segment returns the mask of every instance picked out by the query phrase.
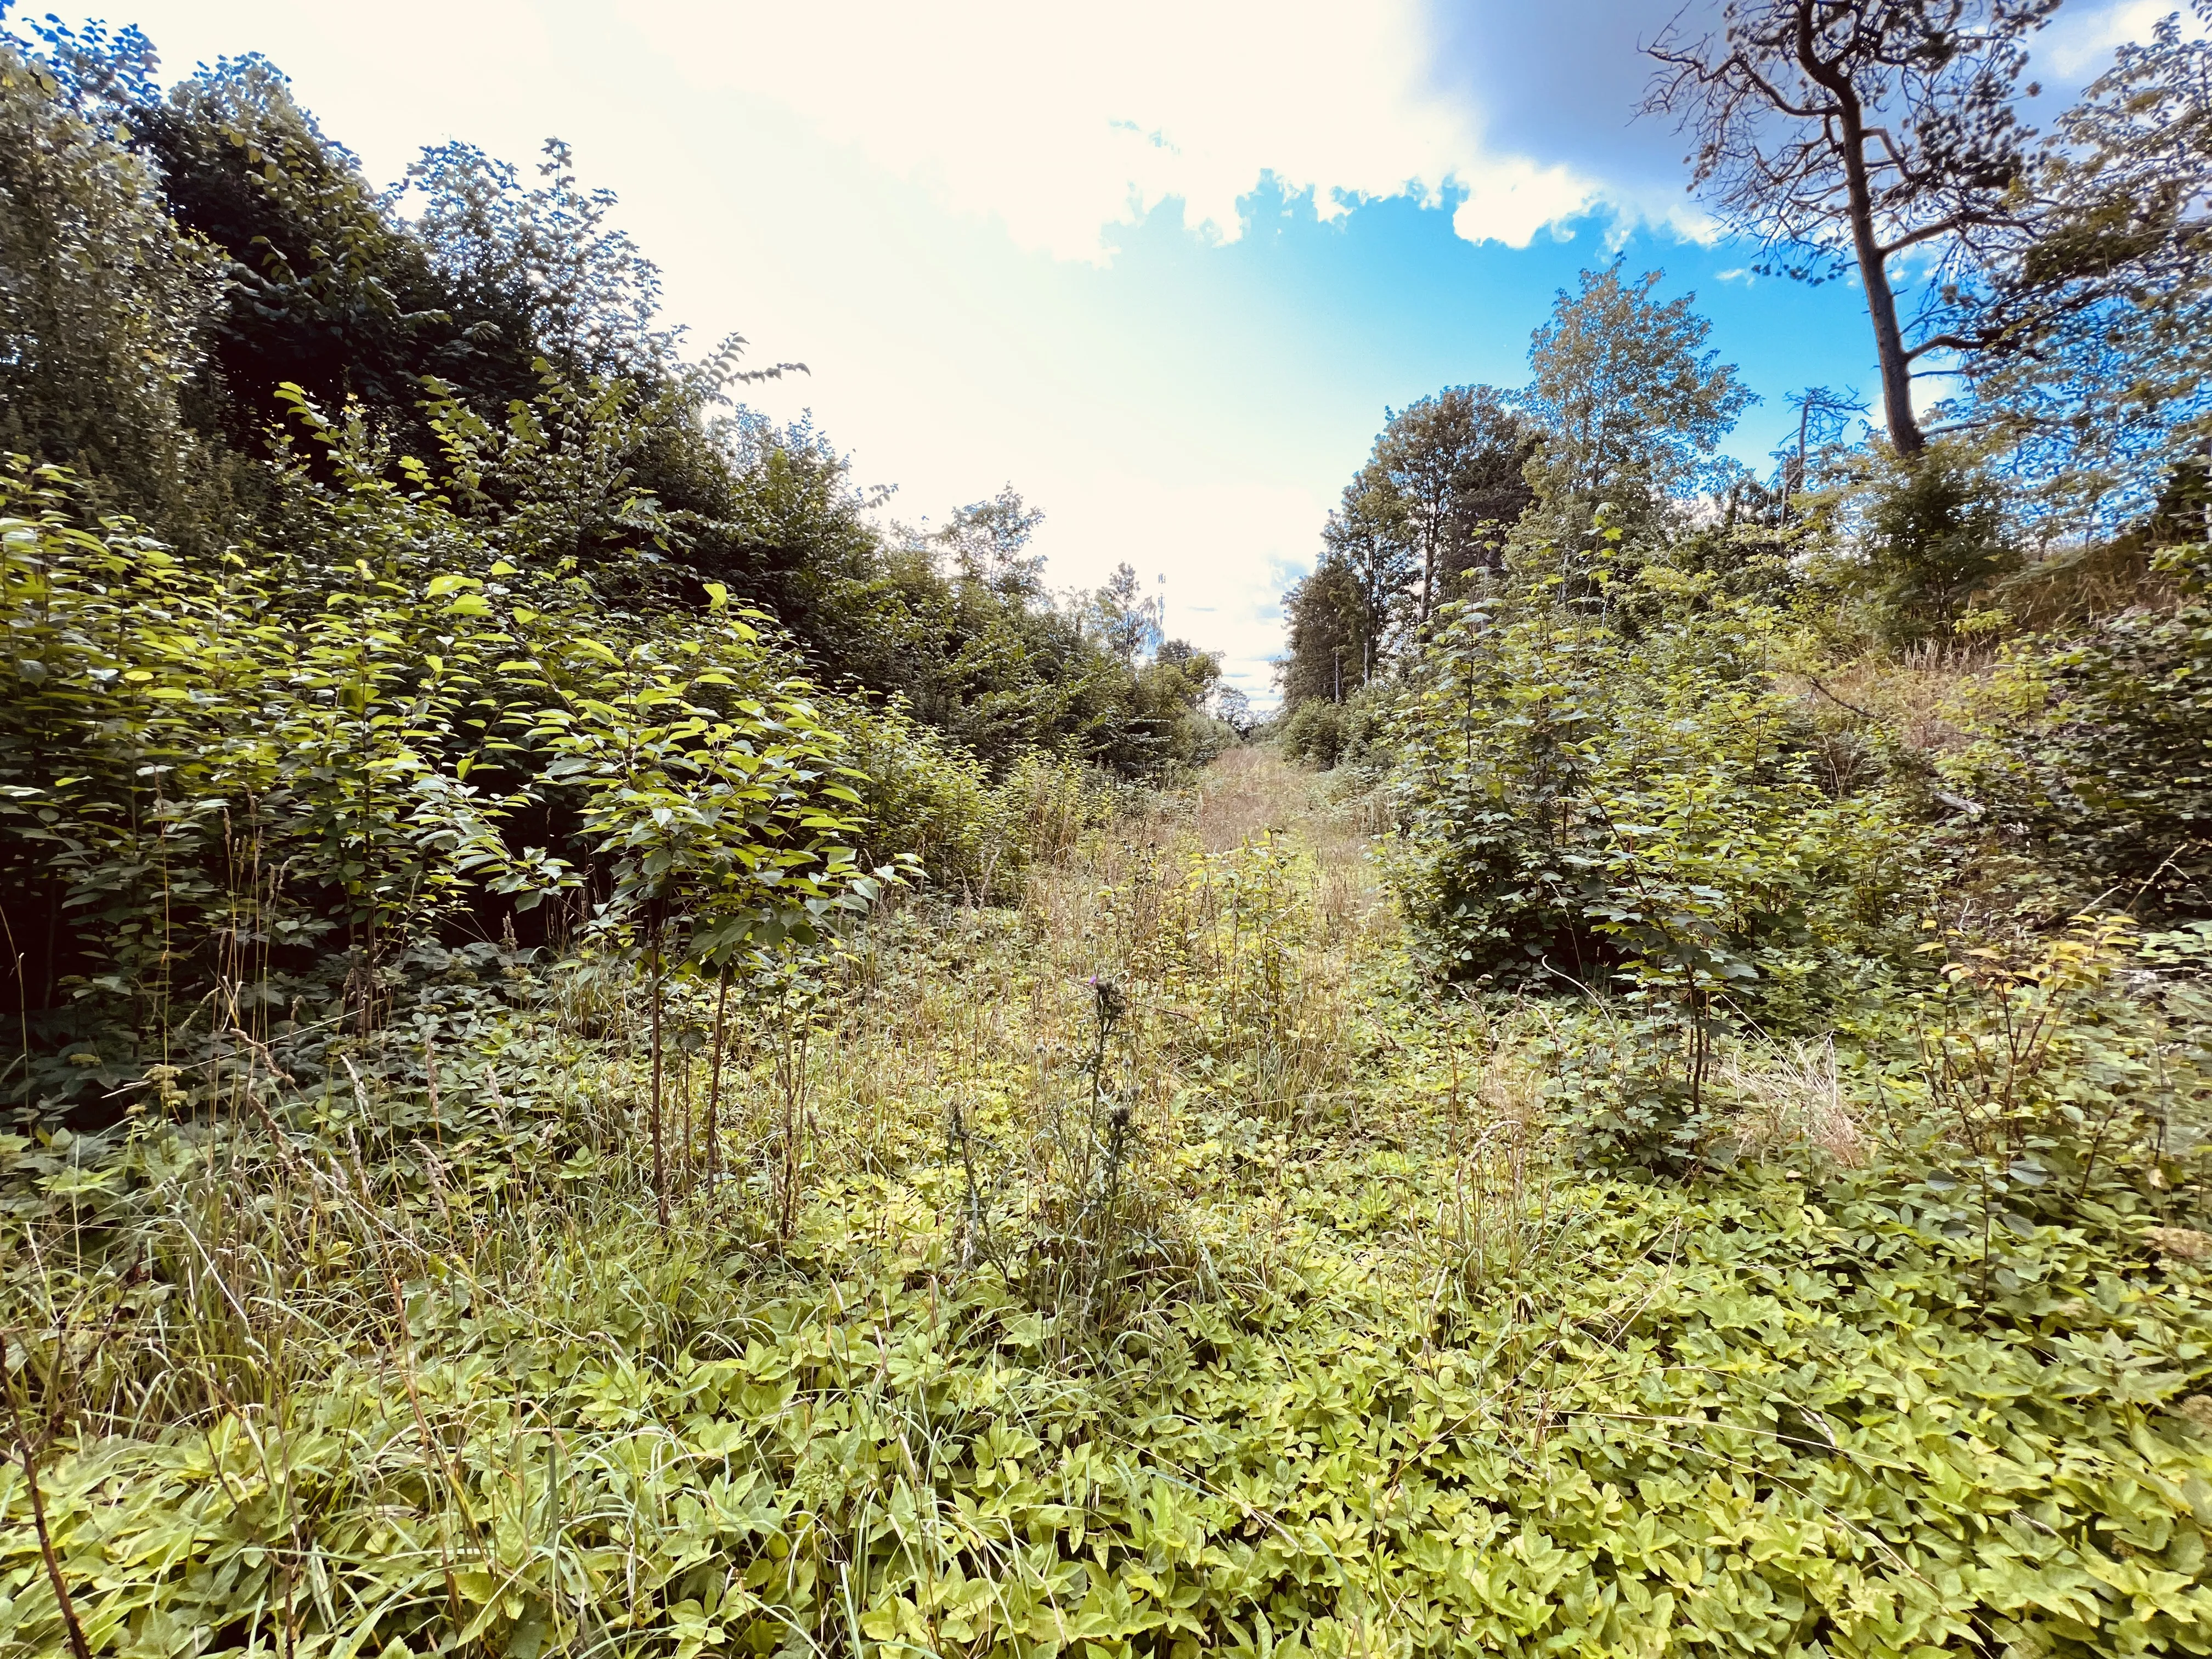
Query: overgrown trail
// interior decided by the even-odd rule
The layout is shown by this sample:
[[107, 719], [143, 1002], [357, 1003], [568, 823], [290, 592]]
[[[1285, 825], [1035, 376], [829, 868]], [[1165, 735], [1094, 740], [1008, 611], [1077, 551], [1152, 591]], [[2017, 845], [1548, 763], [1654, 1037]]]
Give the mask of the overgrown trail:
[[[703, 1155], [707, 988], [670, 1013], [675, 1224], [655, 1222], [641, 1126], [635, 984], [580, 975], [546, 1006], [442, 1059], [437, 1097], [288, 1102], [264, 1079], [204, 1132], [141, 1131], [112, 1175], [75, 1175], [52, 1148], [9, 1147], [9, 1238], [36, 1249], [36, 1275], [10, 1275], [9, 1379], [38, 1444], [0, 1483], [0, 1651], [62, 1651], [58, 1576], [94, 1651], [577, 1654], [1831, 1652], [2193, 1650], [2212, 1467], [2197, 1426], [2212, 1320], [2186, 1236], [2159, 1258], [2122, 1218], [2100, 1231], [2027, 1226], [1995, 1264], [1960, 1194], [1780, 1155], [1674, 1183], [1575, 1169], [1554, 1134], [1597, 1079], [1561, 1006], [1444, 994], [1407, 969], [1361, 814], [1263, 749], [1215, 764], [1193, 795], [1094, 824], [1005, 908], [909, 897], [857, 931], [831, 975], [749, 1006], [725, 1056], [715, 1157]], [[36, 1467], [54, 1558], [50, 1575], [20, 1470]]]

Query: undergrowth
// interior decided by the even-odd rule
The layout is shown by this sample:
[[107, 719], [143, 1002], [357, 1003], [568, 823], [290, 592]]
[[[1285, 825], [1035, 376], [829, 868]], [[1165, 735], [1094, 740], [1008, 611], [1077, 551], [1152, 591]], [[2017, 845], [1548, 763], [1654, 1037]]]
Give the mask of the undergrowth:
[[1329, 806], [1277, 759], [1248, 750], [1218, 763], [1196, 792], [1083, 834], [999, 908], [896, 894], [827, 953], [717, 1021], [712, 981], [672, 988], [663, 1012], [665, 1229], [656, 1218], [642, 983], [621, 959], [456, 963], [473, 1015], [381, 1036], [415, 1057], [306, 1087], [246, 1040], [167, 1076], [108, 1133], [40, 1127], [0, 1140], [10, 1437], [17, 1455], [0, 1476], [0, 1652], [140, 1654], [1058, 1654], [2201, 1652], [2210, 1647], [2203, 1540], [2212, 1517], [2212, 1238], [2196, 1228], [2195, 945], [2088, 924], [2038, 958], [1969, 954], [1890, 1026], [1820, 1040], [1716, 1036], [1696, 1170], [1675, 1179], [1620, 1170], [1601, 1153], [1626, 1008], [1417, 979], [1367, 870], [1364, 804]]

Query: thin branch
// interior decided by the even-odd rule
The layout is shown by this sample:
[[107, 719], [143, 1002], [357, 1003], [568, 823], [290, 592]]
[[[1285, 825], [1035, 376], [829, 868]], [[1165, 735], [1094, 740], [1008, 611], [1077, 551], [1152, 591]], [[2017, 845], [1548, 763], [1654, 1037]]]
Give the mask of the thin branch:
[[1828, 689], [1817, 677], [1807, 674], [1808, 682], [1816, 692], [1850, 712], [1869, 721], [1880, 724], [1879, 717], [1854, 703], [1850, 702]]
[[1930, 351], [1941, 349], [1948, 349], [1964, 352], [1972, 350], [1977, 343], [1963, 336], [1949, 333], [1939, 333], [1905, 351], [1905, 357], [1909, 362]]

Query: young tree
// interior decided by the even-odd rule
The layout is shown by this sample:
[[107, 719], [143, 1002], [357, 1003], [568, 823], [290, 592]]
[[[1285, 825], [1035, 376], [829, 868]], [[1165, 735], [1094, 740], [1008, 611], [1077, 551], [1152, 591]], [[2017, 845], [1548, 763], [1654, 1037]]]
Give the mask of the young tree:
[[1532, 495], [1522, 474], [1532, 447], [1522, 423], [1494, 388], [1480, 386], [1449, 387], [1400, 410], [1388, 412], [1388, 426], [1376, 441], [1369, 469], [1395, 494], [1406, 527], [1419, 558], [1418, 625], [1425, 629], [1450, 578], [1480, 557], [1495, 564], [1495, 546], [1478, 551], [1477, 540], [1485, 524], [1510, 529]]
[[1142, 582], [1133, 566], [1124, 561], [1091, 597], [1090, 608], [1107, 650], [1132, 672], [1158, 648], [1163, 636], [1161, 623], [1162, 600], [1144, 593]]
[[1706, 345], [1711, 325], [1691, 309], [1694, 295], [1662, 302], [1651, 296], [1662, 274], [1655, 270], [1629, 283], [1618, 259], [1607, 268], [1582, 272], [1577, 294], [1558, 293], [1551, 319], [1533, 335], [1529, 360], [1534, 374], [1522, 404], [1543, 434], [1542, 447], [1530, 465], [1544, 529], [1563, 546], [1577, 545], [1589, 536], [1597, 507], [1610, 504], [1615, 522], [1632, 531], [1656, 525], [1669, 502], [1692, 491], [1703, 478], [1721, 441], [1754, 397]]
[[1875, 471], [1863, 494], [1863, 541], [1881, 611], [1883, 630], [1894, 645], [1907, 646], [1953, 638], [1974, 596], [2013, 568], [2015, 561], [1996, 488], [1954, 440], [1941, 440], [1910, 462], [1871, 457]]
[[71, 465], [94, 486], [105, 507], [170, 519], [191, 442], [179, 398], [203, 358], [210, 325], [222, 306], [224, 283], [217, 250], [178, 228], [165, 213], [158, 175], [128, 149], [108, 107], [116, 76], [133, 87], [152, 75], [152, 49], [132, 30], [112, 40], [97, 34], [88, 49], [70, 40], [41, 62], [0, 35], [0, 449]]
[[1042, 510], [1030, 507], [1009, 483], [996, 496], [957, 508], [935, 536], [961, 580], [980, 583], [1003, 598], [1034, 600], [1043, 598], [1043, 556], [1026, 551], [1032, 535], [1046, 516]]
[[2016, 211], [2011, 196], [2026, 167], [2029, 134], [2014, 107], [2027, 61], [2025, 41], [2054, 11], [2058, 0], [1730, 0], [1719, 32], [1693, 34], [1671, 25], [1648, 50], [1662, 67], [1645, 110], [1674, 115], [1694, 137], [1693, 181], [1731, 228], [1761, 238], [1772, 257], [1770, 265], [1801, 280], [1822, 281], [1855, 263], [1867, 299], [1881, 378], [1885, 417], [1892, 446], [1901, 456], [1917, 456], [1927, 442], [1911, 404], [1912, 364], [1925, 355], [1967, 343], [1950, 331], [1923, 331], [1909, 343], [1889, 270], [1899, 254], [1929, 245], [1946, 254], [1969, 248], [2002, 228]]

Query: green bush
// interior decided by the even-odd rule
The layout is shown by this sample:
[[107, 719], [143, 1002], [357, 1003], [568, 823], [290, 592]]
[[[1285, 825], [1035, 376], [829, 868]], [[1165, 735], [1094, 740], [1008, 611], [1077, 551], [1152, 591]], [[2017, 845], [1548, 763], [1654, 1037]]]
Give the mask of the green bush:
[[1880, 795], [1834, 794], [1823, 787], [1803, 714], [1768, 669], [1779, 623], [1770, 611], [1729, 604], [1624, 638], [1602, 618], [1603, 594], [1579, 602], [1541, 580], [1491, 610], [1462, 606], [1440, 627], [1397, 714], [1407, 836], [1397, 880], [1434, 972], [1551, 985], [1619, 988], [1701, 1012], [1722, 999], [1756, 1006], [1766, 1018], [1800, 1018], [1840, 988], [1848, 957], [1893, 949], [1900, 905], [1917, 884], [1914, 836], [1898, 806]]
[[1883, 634], [1895, 646], [1946, 641], [1956, 637], [1974, 598], [2018, 567], [2019, 555], [2007, 538], [2002, 509], [1995, 483], [1971, 456], [1940, 442], [1908, 462], [1883, 453], [1866, 457], [1862, 538]]
[[61, 1097], [119, 1087], [177, 1048], [247, 1035], [305, 1066], [336, 1030], [367, 1032], [392, 1017], [415, 954], [500, 933], [546, 934], [549, 909], [574, 923], [594, 901], [600, 926], [635, 924], [723, 957], [740, 944], [807, 939], [863, 878], [854, 851], [861, 800], [842, 779], [846, 750], [769, 635], [721, 607], [646, 628], [604, 612], [556, 571], [525, 570], [496, 556], [434, 495], [386, 480], [353, 435], [326, 431], [334, 487], [297, 486], [297, 542], [187, 560], [115, 520], [85, 525], [61, 473], [18, 467], [0, 477], [0, 567], [9, 624], [8, 695], [0, 703], [0, 870], [13, 933], [33, 946], [14, 956], [42, 1085]]
[[1324, 699], [1310, 699], [1297, 704], [1283, 724], [1284, 747], [1291, 757], [1325, 770], [1335, 767], [1345, 748], [1346, 722], [1343, 705]]
[[997, 869], [1008, 878], [1035, 865], [1063, 862], [1149, 796], [1149, 791], [1096, 767], [1046, 751], [1034, 750], [1025, 754], [994, 790], [989, 810], [988, 833]]
[[2212, 549], [2191, 543], [2158, 553], [2153, 567], [2179, 586], [2180, 603], [2171, 610], [2130, 609], [2071, 637], [2042, 635], [2016, 643], [2000, 670], [1978, 744], [1952, 764], [1961, 787], [1985, 801], [1996, 815], [2088, 890], [2153, 915], [2212, 916]]
[[1371, 761], [1382, 745], [1384, 732], [1383, 699], [1381, 691], [1364, 688], [1343, 702], [1316, 698], [1300, 702], [1282, 722], [1283, 744], [1289, 756], [1322, 770]]
[[1912, 998], [1905, 1012], [1920, 1060], [1898, 1103], [1918, 1111], [1922, 1139], [1897, 1161], [1951, 1176], [1984, 1215], [2069, 1224], [2081, 1219], [2085, 1203], [2154, 1216], [2200, 1190], [2212, 1122], [2212, 1050], [2205, 1046], [2212, 944], [2200, 930], [2143, 938], [2131, 918], [2111, 913], [2081, 917], [2048, 941], [2009, 951], [1954, 936], [1937, 986]]
[[992, 786], [981, 763], [934, 728], [914, 719], [896, 698], [879, 703], [853, 696], [836, 704], [830, 716], [847, 743], [846, 761], [856, 775], [850, 781], [860, 801], [866, 856], [875, 864], [908, 860], [934, 884], [951, 888], [974, 888], [983, 880], [991, 854]]

